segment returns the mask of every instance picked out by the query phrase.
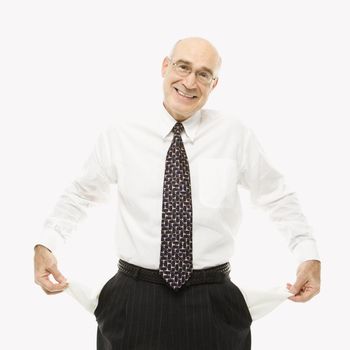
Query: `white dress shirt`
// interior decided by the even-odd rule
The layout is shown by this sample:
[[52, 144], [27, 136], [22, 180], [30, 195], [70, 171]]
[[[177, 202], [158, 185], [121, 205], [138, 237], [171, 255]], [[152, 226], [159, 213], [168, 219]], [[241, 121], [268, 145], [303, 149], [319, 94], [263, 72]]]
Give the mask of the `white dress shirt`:
[[[193, 269], [201, 269], [221, 264], [230, 260], [234, 252], [235, 240], [241, 221], [241, 207], [238, 189], [240, 185], [250, 190], [252, 202], [266, 210], [270, 217], [286, 240], [289, 248], [299, 262], [311, 259], [319, 259], [317, 248], [311, 229], [302, 213], [295, 193], [288, 189], [281, 174], [271, 166], [253, 132], [235, 117], [212, 110], [202, 109], [183, 122], [184, 131], [181, 135], [190, 165], [193, 213]], [[159, 107], [147, 110], [131, 119], [119, 120], [108, 126], [98, 137], [94, 150], [85, 163], [80, 174], [65, 191], [56, 204], [52, 212], [45, 222], [43, 231], [37, 243], [45, 246], [54, 252], [76, 229], [78, 224], [84, 217], [89, 206], [97, 202], [107, 201], [112, 184], [117, 185], [118, 207], [116, 225], [117, 253], [118, 257], [130, 263], [147, 268], [159, 269], [163, 183], [166, 155], [173, 137], [171, 130], [176, 122], [160, 102]]]

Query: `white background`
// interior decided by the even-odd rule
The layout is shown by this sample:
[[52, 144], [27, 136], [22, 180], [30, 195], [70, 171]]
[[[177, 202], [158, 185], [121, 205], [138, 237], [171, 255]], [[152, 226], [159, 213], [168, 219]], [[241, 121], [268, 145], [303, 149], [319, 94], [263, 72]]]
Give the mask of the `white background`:
[[[5, 1], [0, 4], [0, 63], [1, 255], [1, 349], [95, 349], [96, 324], [94, 318], [66, 293], [47, 297], [33, 281], [33, 243], [56, 200], [78, 171], [91, 150], [98, 133], [110, 121], [162, 94], [160, 70], [161, 61], [178, 39], [188, 36], [203, 36], [212, 41], [221, 52], [223, 64], [219, 83], [206, 107], [232, 111], [253, 128], [270, 158], [297, 191], [304, 212], [314, 229], [323, 261], [321, 294], [308, 303], [298, 305], [288, 300], [269, 315], [253, 324], [253, 350], [324, 349], [349, 349], [347, 318], [349, 310], [348, 292], [349, 182], [350, 56], [349, 52], [350, 14], [347, 1], [278, 0], [254, 1], [127, 1]], [[293, 282], [296, 265], [281, 238], [264, 214], [251, 208], [248, 193], [242, 192], [244, 217], [232, 264], [231, 278], [235, 281], [264, 287]], [[58, 265], [68, 277], [78, 276], [92, 284], [107, 277], [115, 270], [117, 258], [113, 253], [112, 236], [116, 203], [112, 197], [111, 203], [92, 208]]]

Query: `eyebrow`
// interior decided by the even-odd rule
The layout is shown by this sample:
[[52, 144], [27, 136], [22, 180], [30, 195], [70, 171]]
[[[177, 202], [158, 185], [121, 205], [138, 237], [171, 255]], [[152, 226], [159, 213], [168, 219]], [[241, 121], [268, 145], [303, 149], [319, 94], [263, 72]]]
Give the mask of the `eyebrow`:
[[[192, 63], [188, 61], [181, 59], [180, 59], [176, 61], [177, 65], [178, 63], [182, 63], [192, 66]], [[211, 69], [204, 66], [199, 69], [200, 71], [203, 70], [207, 71], [213, 75], [214, 75], [213, 71]]]

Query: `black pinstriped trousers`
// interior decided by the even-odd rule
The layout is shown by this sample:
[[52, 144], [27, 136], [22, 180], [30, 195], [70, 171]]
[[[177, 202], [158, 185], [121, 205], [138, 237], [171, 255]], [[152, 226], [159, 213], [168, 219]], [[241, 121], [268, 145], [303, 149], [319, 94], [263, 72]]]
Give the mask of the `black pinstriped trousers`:
[[97, 350], [104, 350], [251, 350], [251, 338], [250, 327], [252, 320], [243, 296], [238, 287], [227, 277], [221, 282], [184, 286], [176, 293], [169, 286], [137, 279], [119, 271], [102, 288], [95, 314], [98, 325], [97, 334]]

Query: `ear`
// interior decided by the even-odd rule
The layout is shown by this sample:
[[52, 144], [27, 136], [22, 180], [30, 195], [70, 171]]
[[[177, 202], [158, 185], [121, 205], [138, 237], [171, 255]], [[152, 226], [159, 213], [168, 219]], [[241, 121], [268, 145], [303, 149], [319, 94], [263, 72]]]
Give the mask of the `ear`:
[[169, 65], [169, 61], [170, 62], [168, 57], [166, 56], [163, 60], [162, 64], [161, 73], [162, 77], [164, 78], [166, 71]]
[[219, 79], [219, 77], [217, 77], [214, 82], [211, 89], [212, 90], [215, 88], [218, 83]]

